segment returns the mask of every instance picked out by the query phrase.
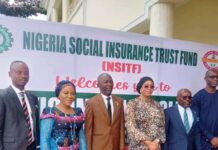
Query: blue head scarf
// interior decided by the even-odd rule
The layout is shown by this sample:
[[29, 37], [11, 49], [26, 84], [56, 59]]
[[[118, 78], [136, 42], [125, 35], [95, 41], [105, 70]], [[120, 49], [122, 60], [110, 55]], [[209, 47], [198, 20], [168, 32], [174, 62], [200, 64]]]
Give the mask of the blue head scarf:
[[67, 80], [63, 80], [61, 81], [60, 81], [57, 85], [55, 89], [55, 96], [58, 97], [60, 93], [61, 89], [62, 91], [63, 86], [68, 84], [72, 86], [74, 89], [76, 94], [76, 89], [75, 85], [71, 82]]

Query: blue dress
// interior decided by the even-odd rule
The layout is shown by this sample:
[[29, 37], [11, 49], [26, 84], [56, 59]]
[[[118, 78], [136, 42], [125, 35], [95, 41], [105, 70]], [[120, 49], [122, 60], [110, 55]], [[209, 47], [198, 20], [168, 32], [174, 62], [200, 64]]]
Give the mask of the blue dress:
[[201, 142], [202, 150], [218, 150], [218, 148], [212, 148], [210, 142], [213, 137], [218, 137], [218, 91], [217, 89], [215, 93], [209, 93], [204, 89], [201, 90], [195, 94], [193, 98], [191, 107], [196, 111], [199, 116], [201, 135]]
[[41, 120], [40, 125], [40, 149], [43, 150], [87, 150], [86, 141], [83, 128], [83, 124], [85, 119], [85, 116], [82, 111], [81, 108], [74, 108], [75, 114], [65, 114], [55, 107], [48, 107], [43, 110], [43, 112], [40, 117]]

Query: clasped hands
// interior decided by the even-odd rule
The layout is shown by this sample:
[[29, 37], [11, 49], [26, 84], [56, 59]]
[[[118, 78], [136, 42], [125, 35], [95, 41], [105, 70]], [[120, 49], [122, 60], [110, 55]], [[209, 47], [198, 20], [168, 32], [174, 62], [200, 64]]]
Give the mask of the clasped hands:
[[150, 150], [161, 150], [159, 141], [156, 139], [152, 141], [144, 141], [144, 143], [148, 148]]

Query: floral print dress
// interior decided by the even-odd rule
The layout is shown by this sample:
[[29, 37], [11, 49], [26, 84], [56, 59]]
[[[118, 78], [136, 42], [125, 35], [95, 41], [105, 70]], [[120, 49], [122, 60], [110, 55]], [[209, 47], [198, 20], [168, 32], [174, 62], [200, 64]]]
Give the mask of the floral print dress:
[[159, 139], [161, 143], [165, 143], [165, 119], [163, 109], [157, 101], [152, 100], [148, 102], [141, 100], [138, 98], [129, 101], [127, 107], [125, 118], [126, 123], [125, 124], [128, 132], [129, 144], [129, 150], [148, 150], [148, 147], [142, 142], [146, 140], [152, 141], [156, 139]]

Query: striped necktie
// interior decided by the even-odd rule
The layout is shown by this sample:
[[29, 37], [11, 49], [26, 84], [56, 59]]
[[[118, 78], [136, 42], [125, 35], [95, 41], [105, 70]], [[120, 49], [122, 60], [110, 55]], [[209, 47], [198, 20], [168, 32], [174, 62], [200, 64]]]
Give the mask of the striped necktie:
[[186, 133], [189, 133], [190, 128], [188, 118], [188, 116], [185, 108], [184, 111], [184, 116], [183, 114], [184, 120], [184, 126], [186, 130]]
[[27, 106], [25, 99], [25, 94], [24, 96], [25, 93], [24, 92], [20, 92], [21, 98], [22, 103], [23, 111], [27, 125], [28, 131], [27, 137], [28, 141], [28, 147], [32, 142], [32, 134], [31, 125], [30, 121], [29, 114]]

